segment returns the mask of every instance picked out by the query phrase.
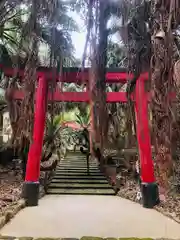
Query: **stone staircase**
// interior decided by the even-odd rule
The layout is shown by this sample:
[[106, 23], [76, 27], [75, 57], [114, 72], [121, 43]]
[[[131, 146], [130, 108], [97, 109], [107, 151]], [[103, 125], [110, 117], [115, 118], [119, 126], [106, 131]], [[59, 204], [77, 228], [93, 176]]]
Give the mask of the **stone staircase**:
[[70, 152], [65, 159], [61, 161], [57, 167], [56, 171], [48, 188], [47, 194], [65, 194], [69, 195], [73, 194], [92, 195], [114, 195], [115, 193], [114, 191], [103, 174], [101, 173], [97, 164], [94, 160], [94, 162], [90, 161], [90, 170], [88, 176], [87, 170], [87, 166], [86, 157], [79, 152], [73, 153], [75, 152]]

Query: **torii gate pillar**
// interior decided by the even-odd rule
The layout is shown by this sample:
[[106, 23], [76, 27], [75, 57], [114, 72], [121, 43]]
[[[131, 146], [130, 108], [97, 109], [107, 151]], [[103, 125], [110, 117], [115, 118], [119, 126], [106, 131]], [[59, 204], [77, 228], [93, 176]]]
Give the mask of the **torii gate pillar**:
[[148, 208], [152, 208], [159, 203], [159, 198], [158, 187], [155, 181], [154, 170], [154, 166], [152, 158], [150, 133], [148, 119], [148, 96], [145, 91], [145, 87], [144, 80], [141, 76], [136, 83], [136, 87], [135, 98], [136, 98], [135, 105], [136, 114], [137, 130], [137, 136], [139, 148], [140, 164], [141, 183], [142, 203], [144, 207]]
[[28, 155], [28, 159], [26, 169], [26, 174], [25, 181], [23, 187], [23, 197], [26, 201], [26, 205], [29, 206], [36, 206], [38, 205], [39, 193], [39, 183], [40, 169], [41, 155], [43, 143], [44, 135], [45, 123], [47, 106], [48, 90], [48, 82], [44, 75], [39, 78], [38, 85], [36, 96], [35, 110], [34, 117], [34, 118], [33, 141], [30, 147]]

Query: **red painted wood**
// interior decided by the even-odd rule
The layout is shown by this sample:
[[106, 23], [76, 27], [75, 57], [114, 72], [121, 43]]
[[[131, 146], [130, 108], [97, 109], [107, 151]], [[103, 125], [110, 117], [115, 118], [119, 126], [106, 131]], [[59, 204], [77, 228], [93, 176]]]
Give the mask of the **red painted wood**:
[[140, 78], [139, 78], [136, 84], [136, 95], [135, 108], [136, 112], [137, 132], [137, 137], [138, 141], [140, 158], [141, 174], [141, 178], [142, 182], [149, 183], [151, 183], [155, 181], [154, 173], [154, 169], [151, 150], [150, 129], [149, 130], [148, 115], [148, 98], [144, 88], [144, 81]]
[[[89, 70], [85, 71], [87, 72], [65, 72], [61, 75], [63, 76], [57, 75], [55, 76], [57, 81], [65, 82], [70, 83], [72, 82], [77, 83], [88, 82], [89, 76]], [[120, 83], [118, 82], [126, 83], [128, 78], [129, 79], [130, 79], [134, 76], [131, 74], [120, 72], [108, 72], [106, 75], [106, 79], [107, 83]], [[40, 72], [42, 71], [37, 71], [37, 76], [38, 80], [41, 76], [45, 76], [47, 80], [48, 79], [51, 80], [53, 79], [53, 75], [52, 71]], [[7, 68], [0, 65], [0, 68], [3, 69], [4, 72], [6, 76], [14, 76], [15, 69], [11, 68]], [[21, 77], [23, 77], [24, 73], [24, 71], [22, 70], [18, 70], [18, 75]], [[142, 75], [144, 80], [147, 80], [148, 78], [148, 73], [143, 73]]]
[[[89, 102], [90, 100], [90, 94], [87, 92], [62, 92], [56, 91], [54, 94], [53, 99], [54, 101], [59, 102]], [[107, 95], [107, 102], [111, 103], [112, 102], [127, 102], [126, 93], [124, 92], [108, 92]], [[18, 99], [20, 100], [24, 98], [24, 93], [21, 91], [16, 90], [15, 92], [14, 90], [13, 97], [14, 99]], [[48, 99], [50, 102], [52, 98], [52, 94], [50, 92], [48, 95]]]
[[33, 141], [30, 147], [28, 155], [28, 159], [27, 164], [25, 181], [28, 182], [37, 182], [39, 181], [40, 167], [41, 155], [43, 143], [44, 133], [46, 115], [47, 101], [47, 82], [44, 77], [40, 77], [36, 95], [35, 111], [34, 122], [33, 137]]
[[[87, 92], [62, 92], [56, 91], [53, 97], [54, 101], [59, 102], [63, 101], [66, 102], [89, 102], [90, 100], [90, 94]], [[114, 102], [127, 102], [126, 93], [124, 92], [108, 92], [107, 95], [107, 102], [111, 103]], [[15, 89], [13, 96], [14, 99], [20, 100], [24, 98], [24, 94], [22, 91], [16, 90]], [[172, 101], [176, 100], [176, 94], [174, 93], [170, 93], [170, 97], [172, 100]], [[50, 93], [49, 93], [48, 99], [50, 102], [52, 98], [52, 94]], [[148, 100], [149, 102], [151, 98], [151, 94], [149, 93], [148, 93]], [[133, 101], [133, 98], [132, 99]]]

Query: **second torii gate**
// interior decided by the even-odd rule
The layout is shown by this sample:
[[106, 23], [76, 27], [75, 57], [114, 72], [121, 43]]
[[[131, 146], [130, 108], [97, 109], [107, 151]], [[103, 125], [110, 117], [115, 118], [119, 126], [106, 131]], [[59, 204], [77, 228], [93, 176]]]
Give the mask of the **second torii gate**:
[[[52, 73], [53, 69], [43, 68], [39, 68], [37, 72], [38, 87], [37, 88], [36, 94], [35, 113], [33, 135], [33, 141], [30, 147], [28, 157], [25, 182], [23, 187], [24, 197], [28, 206], [38, 206], [39, 187], [40, 165], [44, 134], [46, 114], [47, 104], [48, 100], [52, 100], [52, 94], [48, 92], [48, 82], [52, 80], [54, 76]], [[143, 206], [146, 207], [151, 208], [156, 205], [159, 201], [158, 187], [155, 181], [154, 170], [154, 166], [152, 158], [150, 133], [148, 119], [148, 103], [150, 96], [145, 90], [145, 83], [148, 79], [148, 73], [143, 73], [139, 78], [136, 85], [135, 96], [132, 100], [135, 101], [136, 120], [137, 128], [137, 137], [140, 157], [141, 177], [141, 189], [143, 201]], [[69, 69], [63, 69], [63, 73], [60, 77], [57, 73], [55, 77], [57, 81], [72, 83], [70, 82], [79, 83], [88, 83], [89, 79], [89, 69], [85, 69], [82, 73], [80, 69], [74, 68]], [[59, 92], [58, 90], [54, 92], [53, 100], [59, 102], [63, 101], [66, 102], [90, 102], [90, 94], [88, 91], [84, 92]], [[126, 69], [107, 69], [106, 79], [107, 83], [117, 83], [121, 82], [126, 83], [127, 79], [132, 78], [132, 76], [126, 73]], [[107, 102], [111, 103], [114, 102], [127, 102], [126, 93], [124, 92], [107, 92]], [[3, 70], [6, 76], [13, 77], [14, 69], [0, 66]], [[23, 99], [25, 93], [15, 90], [13, 95], [14, 99]], [[23, 78], [24, 72], [23, 70], [19, 70], [18, 75]]]

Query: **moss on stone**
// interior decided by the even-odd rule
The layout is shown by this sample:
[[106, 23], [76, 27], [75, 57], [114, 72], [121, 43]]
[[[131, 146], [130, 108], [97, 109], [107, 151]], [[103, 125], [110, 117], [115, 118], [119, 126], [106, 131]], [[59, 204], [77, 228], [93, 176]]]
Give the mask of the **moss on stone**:
[[13, 212], [14, 211], [11, 210], [7, 211], [5, 215], [6, 223], [8, 222], [14, 217]]
[[77, 238], [62, 238], [59, 240], [80, 240]]
[[16, 238], [16, 240], [33, 240], [33, 238], [31, 237], [18, 237], [20, 238]]
[[103, 240], [103, 238], [97, 237], [89, 237], [91, 236], [87, 237], [85, 236], [80, 239], [81, 240]]
[[135, 238], [131, 237], [133, 238], [104, 238], [104, 240], [154, 240], [151, 238]]
[[0, 217], [0, 229], [5, 225], [6, 221], [6, 220], [5, 216], [1, 216], [3, 217]]
[[13, 240], [18, 239], [16, 237], [6, 236], [0, 236], [0, 240]]
[[154, 240], [151, 238], [138, 238], [133, 237], [129, 238], [104, 238], [104, 240]]
[[104, 240], [119, 240], [116, 238], [104, 238]]
[[61, 238], [35, 238], [32, 240], [61, 240]]

